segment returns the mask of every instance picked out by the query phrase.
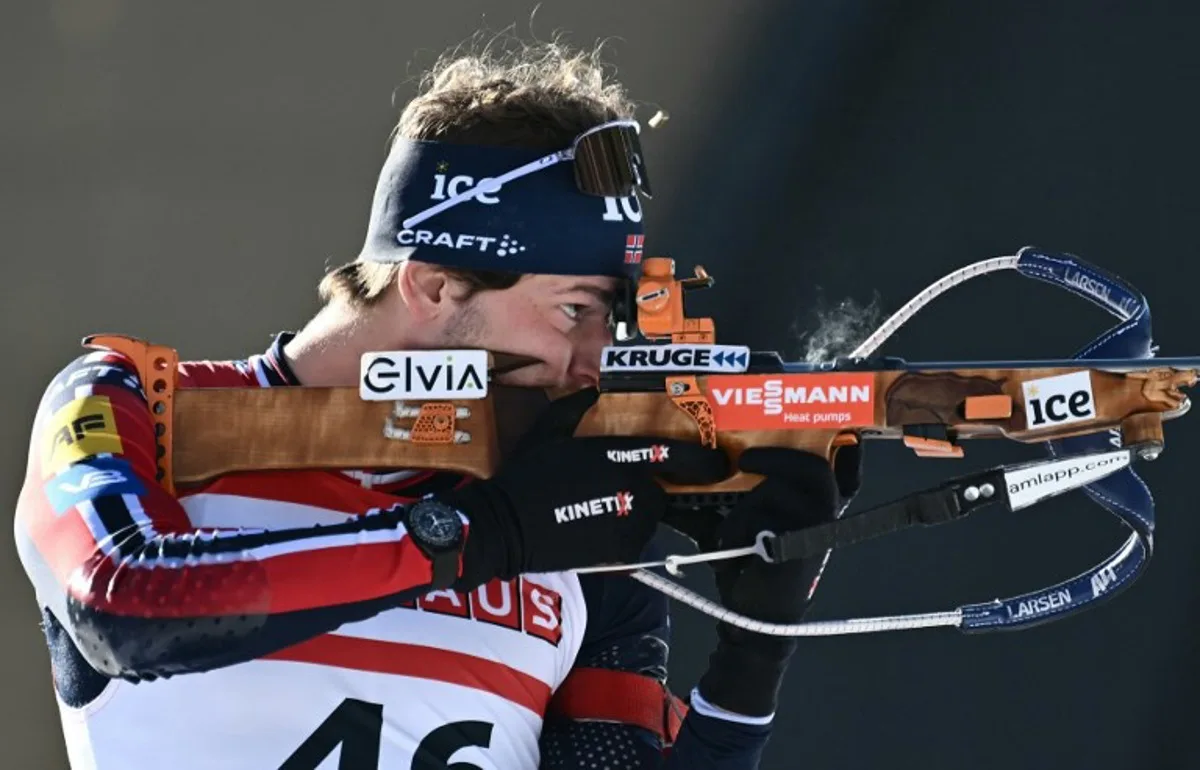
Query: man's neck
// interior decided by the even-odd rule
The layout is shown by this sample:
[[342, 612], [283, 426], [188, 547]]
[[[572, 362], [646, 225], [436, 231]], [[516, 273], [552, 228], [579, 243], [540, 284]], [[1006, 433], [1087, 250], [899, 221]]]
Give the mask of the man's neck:
[[362, 354], [373, 351], [402, 349], [407, 346], [403, 333], [393, 324], [383, 323], [387, 314], [371, 309], [363, 311], [355, 310], [340, 304], [333, 304], [325, 308], [312, 319], [284, 346], [283, 354], [296, 377], [302, 385], [313, 387], [344, 387], [357, 385], [360, 374], [360, 362]]

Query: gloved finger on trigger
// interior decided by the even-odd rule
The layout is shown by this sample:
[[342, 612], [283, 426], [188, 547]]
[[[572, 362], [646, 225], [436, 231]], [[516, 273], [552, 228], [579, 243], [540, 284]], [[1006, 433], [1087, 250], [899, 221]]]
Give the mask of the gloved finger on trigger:
[[836, 508], [838, 489], [833, 469], [825, 459], [818, 454], [796, 449], [776, 447], [754, 447], [744, 451], [738, 458], [738, 466], [742, 471], [759, 474], [766, 478], [756, 489], [759, 505], [781, 523], [777, 526], [798, 526], [826, 520]]
[[761, 446], [747, 448], [738, 457], [738, 466], [741, 471], [773, 477], [820, 481], [827, 480], [832, 484], [833, 478], [833, 470], [829, 461], [817, 453], [804, 450], [786, 447]]

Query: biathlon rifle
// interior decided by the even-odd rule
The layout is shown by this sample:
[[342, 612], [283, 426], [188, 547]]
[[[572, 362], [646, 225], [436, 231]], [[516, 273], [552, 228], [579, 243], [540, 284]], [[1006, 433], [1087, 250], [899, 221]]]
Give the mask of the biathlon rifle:
[[[761, 532], [754, 547], [670, 556], [661, 562], [593, 568], [584, 571], [620, 570], [716, 618], [762, 633], [791, 636], [855, 633], [950, 625], [965, 631], [1024, 628], [1071, 615], [1121, 592], [1143, 573], [1153, 546], [1154, 504], [1133, 464], [1154, 459], [1164, 450], [1164, 423], [1186, 413], [1191, 403], [1181, 389], [1196, 384], [1200, 358], [1155, 358], [1147, 299], [1131, 285], [1080, 258], [1026, 247], [1015, 255], [979, 261], [943, 277], [912, 299], [848, 356], [820, 363], [785, 362], [779, 354], [716, 343], [713, 319], [686, 317], [683, 294], [714, 282], [701, 266], [691, 278], [676, 278], [673, 259], [652, 257], [644, 261], [634, 297], [636, 325], [646, 344], [609, 346], [604, 353], [598, 400], [579, 425], [575, 435], [644, 435], [695, 441], [725, 450], [733, 461], [747, 447], [778, 446], [809, 450], [834, 462], [838, 450], [868, 440], [899, 439], [920, 458], [962, 458], [965, 440], [993, 438], [1044, 446], [1050, 458], [961, 475], [936, 487], [815, 527], [788, 533]], [[176, 350], [119, 334], [85, 337], [84, 346], [114, 350], [132, 359], [146, 391], [159, 446], [159, 482], [170, 492], [228, 474], [255, 470], [425, 468], [489, 477], [501, 461], [491, 380], [500, 369], [495, 356], [487, 351], [391, 351], [366, 354], [359, 387], [193, 388], [178, 385]], [[787, 624], [766, 623], [737, 614], [644, 568], [661, 565], [677, 575], [682, 564], [754, 554], [769, 561], [829, 556], [830, 551], [905, 528], [950, 522], [988, 505], [1012, 512], [1073, 490], [1081, 490], [1131, 530], [1122, 547], [1095, 567], [1048, 588], [938, 613]], [[936, 296], [971, 278], [1006, 269], [1055, 285], [1100, 305], [1118, 318], [1117, 324], [1071, 357], [1059, 360], [914, 363], [873, 354], [883, 341]], [[702, 545], [712, 524], [696, 525], [752, 488], [760, 478], [740, 471], [714, 486], [668, 485], [675, 509], [666, 521]]]

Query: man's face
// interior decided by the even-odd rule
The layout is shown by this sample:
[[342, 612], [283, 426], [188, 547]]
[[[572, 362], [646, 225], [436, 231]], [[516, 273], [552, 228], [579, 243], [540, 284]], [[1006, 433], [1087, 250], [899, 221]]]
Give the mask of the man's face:
[[457, 307], [445, 326], [443, 336], [446, 346], [477, 347], [493, 352], [529, 356], [541, 361], [498, 376], [497, 384], [536, 388], [574, 390], [598, 383], [602, 347], [612, 343], [612, 334], [608, 323], [612, 297], [617, 285], [616, 279], [599, 276], [570, 276], [532, 275], [525, 277], [509, 289], [478, 292]]

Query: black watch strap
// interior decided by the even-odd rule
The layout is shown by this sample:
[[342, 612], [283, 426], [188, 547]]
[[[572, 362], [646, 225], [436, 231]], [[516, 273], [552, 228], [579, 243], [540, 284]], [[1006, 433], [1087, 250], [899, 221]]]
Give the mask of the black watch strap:
[[450, 587], [458, 578], [458, 571], [460, 551], [456, 550], [437, 552], [429, 554], [432, 566], [432, 588], [438, 590]]

